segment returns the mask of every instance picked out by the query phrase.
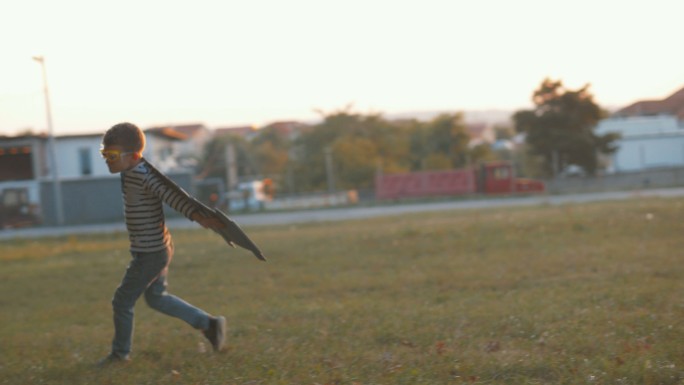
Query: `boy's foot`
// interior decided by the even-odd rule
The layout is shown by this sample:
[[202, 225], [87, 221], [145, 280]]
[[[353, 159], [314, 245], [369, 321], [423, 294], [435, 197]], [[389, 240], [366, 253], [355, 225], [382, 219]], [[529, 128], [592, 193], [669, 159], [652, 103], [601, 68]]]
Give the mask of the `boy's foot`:
[[209, 340], [212, 345], [214, 351], [219, 351], [223, 349], [225, 343], [226, 325], [226, 319], [222, 316], [217, 317], [210, 317], [209, 328], [203, 331], [204, 336]]
[[101, 368], [110, 366], [115, 365], [119, 365], [126, 364], [130, 362], [130, 358], [128, 356], [122, 357], [117, 355], [111, 352], [108, 356], [100, 360], [97, 364], [97, 366]]

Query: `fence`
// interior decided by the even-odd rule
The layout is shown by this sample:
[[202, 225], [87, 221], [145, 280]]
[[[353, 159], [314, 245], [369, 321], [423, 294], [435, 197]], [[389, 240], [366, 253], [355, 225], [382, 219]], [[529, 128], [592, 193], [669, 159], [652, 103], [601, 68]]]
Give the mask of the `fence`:
[[684, 167], [670, 167], [666, 168], [652, 169], [635, 172], [626, 172], [614, 174], [609, 174], [592, 177], [568, 177], [545, 181], [546, 187], [548, 192], [554, 194], [558, 194], [611, 191], [636, 190], [641, 189], [684, 186]]
[[[63, 180], [61, 183], [63, 202], [64, 220], [66, 225], [113, 222], [123, 220], [123, 205], [121, 193], [120, 181], [118, 177], [95, 178], [72, 180]], [[592, 192], [633, 190], [653, 188], [684, 186], [684, 167], [673, 167], [625, 173], [611, 174], [585, 178], [575, 177], [560, 178], [545, 181], [547, 192], [553, 194], [562, 194]], [[52, 185], [50, 181], [40, 182], [40, 199], [42, 203], [43, 225], [56, 225], [56, 211], [54, 205]], [[195, 194], [195, 187], [191, 173], [168, 175], [174, 181], [191, 194]], [[180, 215], [165, 205], [166, 214], [171, 217]], [[359, 198], [366, 199], [372, 199], [372, 193], [361, 193]]]
[[[120, 177], [94, 177], [85, 179], [61, 180], [64, 221], [65, 225], [100, 223], [122, 221], [124, 217]], [[55, 204], [52, 186], [52, 182], [43, 180], [40, 184], [40, 196], [43, 224], [48, 225], [53, 225], [57, 224]], [[192, 174], [187, 173], [182, 174], [172, 174], [168, 176], [189, 193], [193, 192]], [[165, 213], [170, 216], [179, 215], [165, 205]]]

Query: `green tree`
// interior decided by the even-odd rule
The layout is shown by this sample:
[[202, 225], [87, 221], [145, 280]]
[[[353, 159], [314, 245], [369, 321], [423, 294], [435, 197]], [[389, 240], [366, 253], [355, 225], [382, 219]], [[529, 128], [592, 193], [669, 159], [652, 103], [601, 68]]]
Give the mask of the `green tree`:
[[315, 126], [308, 132], [298, 137], [293, 145], [290, 167], [292, 171], [292, 177], [297, 191], [325, 190], [327, 186], [327, 174], [324, 150], [331, 147], [338, 138], [346, 134], [352, 134], [356, 131], [361, 120], [361, 115], [353, 114], [347, 108], [325, 116], [323, 121]]
[[475, 165], [480, 163], [492, 161], [497, 159], [497, 155], [491, 148], [490, 144], [480, 144], [473, 147], [468, 150], [468, 158], [470, 165]]
[[409, 158], [410, 152], [409, 137], [410, 127], [403, 122], [389, 122], [380, 115], [375, 114], [365, 116], [361, 122], [362, 132], [356, 133], [357, 137], [362, 137], [367, 139], [374, 144], [376, 153], [374, 158], [367, 159], [374, 163], [363, 167], [371, 166], [375, 171], [379, 166], [383, 172], [391, 173], [408, 171], [410, 169]]
[[427, 123], [416, 123], [410, 135], [410, 142], [412, 170], [460, 168], [466, 165], [468, 161], [468, 144], [470, 139], [465, 127], [462, 113], [442, 114]]
[[274, 127], [268, 126], [260, 130], [258, 134], [249, 144], [249, 150], [251, 151], [255, 166], [261, 176], [272, 176], [281, 175], [285, 173], [287, 168], [291, 143], [289, 139], [281, 134], [274, 128]]
[[446, 154], [440, 153], [430, 153], [425, 156], [422, 163], [425, 170], [447, 170], [452, 168], [452, 163], [450, 158]]
[[368, 189], [372, 187], [378, 158], [378, 146], [369, 138], [346, 135], [337, 139], [332, 147], [333, 162], [336, 181], [336, 187], [342, 189]]
[[237, 168], [238, 177], [251, 176], [258, 173], [252, 158], [250, 145], [245, 139], [239, 136], [229, 135], [223, 135], [215, 138], [206, 144], [203, 152], [204, 155], [200, 162], [198, 178], [202, 179], [210, 177], [215, 177], [226, 178], [226, 148], [228, 144], [232, 144], [234, 149]]
[[595, 174], [597, 167], [597, 153], [610, 154], [617, 149], [614, 144], [618, 137], [614, 134], [598, 135], [594, 132], [597, 122], [607, 114], [593, 101], [593, 96], [588, 90], [589, 84], [578, 90], [567, 90], [560, 81], [545, 79], [534, 93], [532, 99], [535, 105], [534, 110], [520, 110], [513, 115], [516, 131], [526, 135], [526, 141], [532, 154], [543, 157], [544, 173], [549, 176], [562, 171], [571, 165], [577, 165], [590, 175]]
[[513, 127], [508, 124], [496, 124], [494, 127], [495, 134], [496, 136], [496, 140], [512, 140], [515, 135], [515, 130]]
[[352, 112], [349, 107], [324, 116], [323, 121], [315, 126], [308, 132], [296, 139], [291, 152], [293, 156], [290, 165], [297, 191], [325, 190], [327, 186], [327, 173], [324, 151], [327, 147], [331, 150], [336, 187], [341, 189], [368, 188], [372, 186], [376, 170], [380, 167], [386, 172], [404, 171], [408, 169], [409, 142], [406, 127], [386, 120], [379, 114], [364, 115]]

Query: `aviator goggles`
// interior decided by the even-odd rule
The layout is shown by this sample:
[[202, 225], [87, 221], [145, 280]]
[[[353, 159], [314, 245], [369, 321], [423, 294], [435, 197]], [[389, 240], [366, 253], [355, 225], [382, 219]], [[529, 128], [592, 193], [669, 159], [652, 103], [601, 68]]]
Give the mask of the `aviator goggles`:
[[123, 152], [119, 150], [110, 150], [100, 149], [101, 157], [109, 161], [116, 161], [120, 160], [122, 156], [136, 153], [134, 152]]

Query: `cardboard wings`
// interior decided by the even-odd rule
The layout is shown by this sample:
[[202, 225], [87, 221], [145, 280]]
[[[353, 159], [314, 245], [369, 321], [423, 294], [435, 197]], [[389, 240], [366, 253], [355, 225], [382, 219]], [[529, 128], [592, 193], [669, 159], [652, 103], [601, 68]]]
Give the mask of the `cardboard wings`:
[[239, 226], [224, 213], [218, 209], [212, 209], [193, 198], [198, 206], [200, 214], [206, 217], [213, 217], [218, 219], [226, 226], [221, 229], [212, 229], [218, 234], [232, 247], [239, 246], [252, 252], [259, 260], [266, 261], [265, 257], [261, 251]]
[[220, 229], [212, 229], [217, 233], [232, 247], [239, 246], [252, 252], [259, 260], [266, 261], [266, 258], [256, 245], [244, 232], [239, 226], [224, 213], [217, 209], [212, 209], [188, 194], [176, 183], [158, 170], [151, 164], [145, 160], [146, 164], [153, 173], [161, 180], [165, 183], [167, 187], [174, 190], [192, 200], [200, 214], [206, 217], [211, 217], [219, 219], [225, 226]]

